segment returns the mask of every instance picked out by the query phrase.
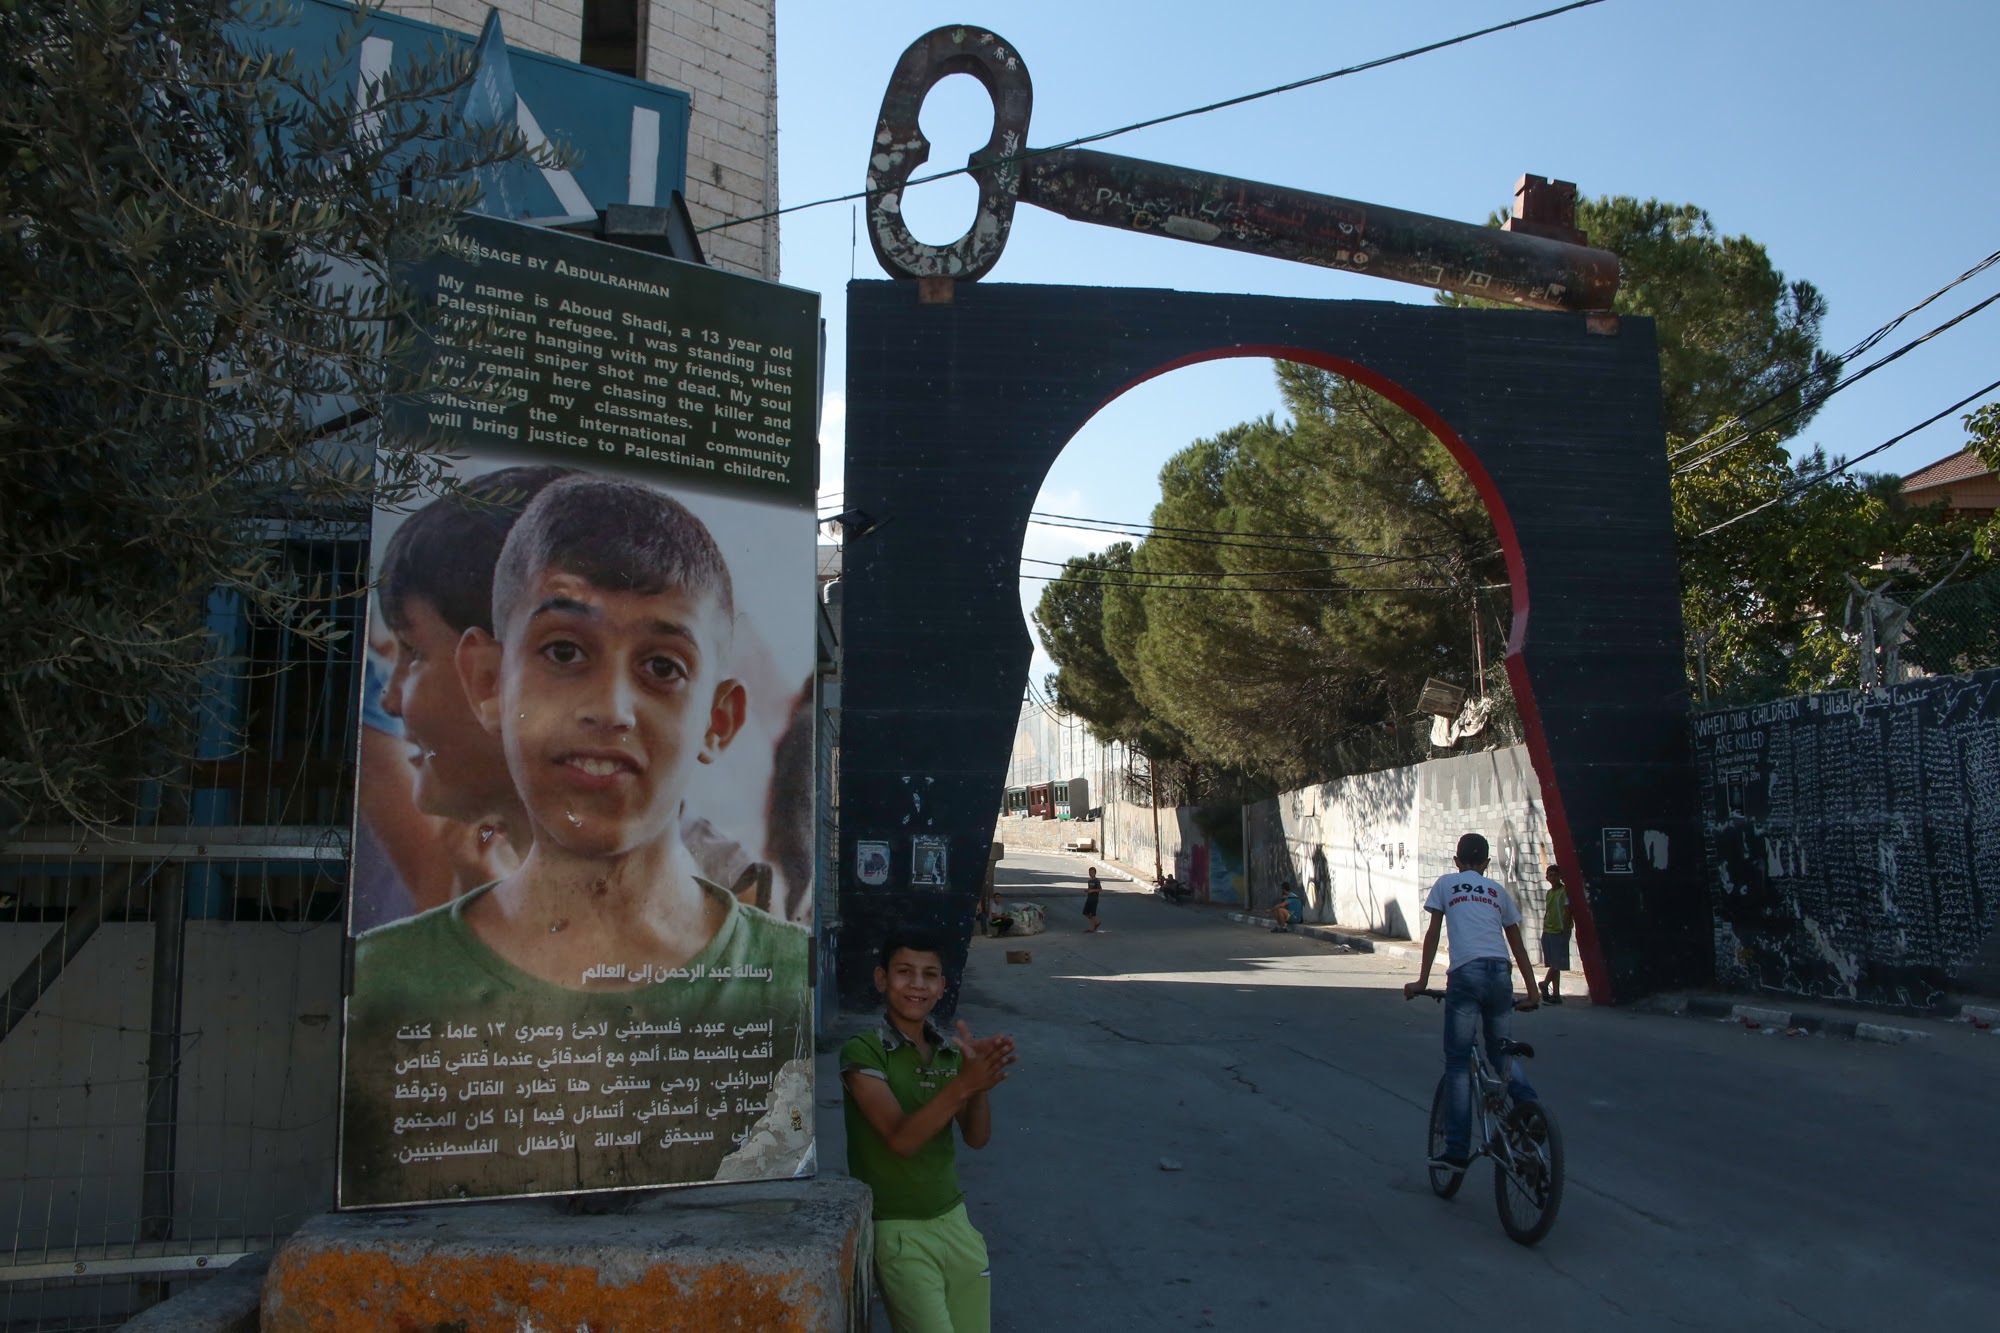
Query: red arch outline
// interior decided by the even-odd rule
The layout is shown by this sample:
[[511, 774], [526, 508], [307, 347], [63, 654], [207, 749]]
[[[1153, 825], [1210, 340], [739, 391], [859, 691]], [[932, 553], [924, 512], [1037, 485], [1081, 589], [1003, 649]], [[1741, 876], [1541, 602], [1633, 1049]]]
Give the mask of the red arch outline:
[[1475, 452], [1433, 408], [1406, 388], [1364, 365], [1327, 353], [1296, 346], [1257, 343], [1226, 346], [1174, 358], [1126, 382], [1098, 403], [1084, 419], [1086, 423], [1115, 400], [1140, 385], [1176, 370], [1215, 360], [1249, 358], [1284, 360], [1313, 366], [1356, 380], [1404, 409], [1424, 425], [1458, 462], [1483, 500], [1506, 559], [1514, 614], [1504, 662], [1520, 715], [1532, 765], [1539, 781], [1557, 863], [1564, 868], [1580, 955], [1593, 1003], [1610, 1003], [1610, 987], [1587, 893], [1582, 892], [1581, 866], [1538, 707], [1524, 662], [1530, 618], [1530, 591], [1525, 559], [1510, 515], [1496, 485]]

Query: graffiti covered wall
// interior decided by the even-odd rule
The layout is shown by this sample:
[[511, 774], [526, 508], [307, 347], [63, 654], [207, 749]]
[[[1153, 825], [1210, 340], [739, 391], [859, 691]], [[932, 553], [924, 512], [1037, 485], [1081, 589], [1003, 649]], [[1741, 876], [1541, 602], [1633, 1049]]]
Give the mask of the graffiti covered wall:
[[1300, 885], [1310, 921], [1353, 926], [1398, 938], [1417, 938], [1423, 931], [1422, 901], [1434, 879], [1452, 869], [1458, 836], [1472, 830], [1486, 835], [1493, 854], [1488, 874], [1506, 884], [1531, 924], [1540, 917], [1551, 845], [1539, 787], [1525, 746], [1515, 746], [1348, 777], [1287, 793], [1247, 808], [1251, 905], [1261, 911], [1275, 901], [1285, 881]]
[[1695, 718], [1695, 746], [1719, 974], [1726, 983], [1806, 996], [1928, 1006], [1955, 989], [2000, 990], [2000, 940], [1992, 929], [2000, 884], [2000, 670], [1909, 682], [1870, 692], [1842, 691], [1708, 713]]

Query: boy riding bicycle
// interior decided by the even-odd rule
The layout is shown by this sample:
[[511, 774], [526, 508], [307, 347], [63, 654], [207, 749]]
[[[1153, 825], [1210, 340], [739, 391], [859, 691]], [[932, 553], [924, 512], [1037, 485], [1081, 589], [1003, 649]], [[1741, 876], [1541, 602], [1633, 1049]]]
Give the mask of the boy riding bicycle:
[[[1513, 1059], [1501, 1053], [1512, 1009], [1531, 1010], [1538, 1007], [1536, 982], [1521, 934], [1519, 910], [1505, 887], [1483, 875], [1489, 860], [1488, 841], [1478, 833], [1467, 833], [1459, 840], [1455, 859], [1458, 871], [1438, 878], [1424, 905], [1431, 918], [1424, 942], [1419, 979], [1404, 986], [1406, 1000], [1426, 992], [1442, 929], [1449, 929], [1450, 963], [1445, 993], [1444, 1053], [1449, 1115], [1444, 1155], [1433, 1163], [1462, 1172], [1470, 1160], [1471, 1082], [1469, 1067], [1475, 1024], [1481, 1024], [1489, 1060], [1508, 1080], [1508, 1091], [1516, 1102], [1535, 1100], [1535, 1094]], [[1509, 955], [1524, 981], [1526, 996], [1516, 1003], [1512, 996]]]

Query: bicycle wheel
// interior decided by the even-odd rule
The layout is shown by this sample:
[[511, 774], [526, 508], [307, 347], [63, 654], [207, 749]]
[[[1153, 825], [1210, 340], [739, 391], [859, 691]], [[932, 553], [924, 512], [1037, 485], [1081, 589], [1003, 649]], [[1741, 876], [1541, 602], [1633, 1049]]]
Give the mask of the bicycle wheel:
[[1505, 1158], [1495, 1154], [1495, 1181], [1496, 1201], [1502, 1225], [1509, 1237], [1522, 1245], [1533, 1245], [1549, 1234], [1562, 1201], [1564, 1182], [1564, 1159], [1561, 1135], [1553, 1117], [1539, 1101], [1517, 1103], [1508, 1114], [1502, 1129], [1507, 1153]]
[[[1428, 1153], [1430, 1160], [1440, 1157], [1445, 1152], [1448, 1115], [1448, 1094], [1446, 1080], [1441, 1077], [1435, 1092], [1429, 1120]], [[1431, 1187], [1440, 1198], [1451, 1199], [1463, 1183], [1465, 1172], [1433, 1165], [1428, 1168]]]

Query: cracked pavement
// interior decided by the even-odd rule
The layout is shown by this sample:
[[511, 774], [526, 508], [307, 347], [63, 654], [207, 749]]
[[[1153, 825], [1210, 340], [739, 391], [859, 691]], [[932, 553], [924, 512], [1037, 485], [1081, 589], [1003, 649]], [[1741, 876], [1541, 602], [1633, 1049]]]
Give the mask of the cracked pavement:
[[[1507, 1240], [1495, 1214], [1490, 1165], [1480, 1163], [1453, 1202], [1433, 1198], [1424, 1173], [1424, 1123], [1440, 1064], [1438, 1006], [1401, 999], [1416, 962], [1400, 954], [1342, 954], [1306, 939], [1231, 926], [1207, 909], [1171, 907], [1134, 885], [1107, 881], [1100, 934], [1085, 935], [1079, 911], [1086, 858], [1013, 852], [998, 867], [1002, 893], [1044, 902], [1051, 929], [1027, 940], [975, 939], [959, 1015], [977, 1032], [1012, 1031], [1021, 1045], [1016, 1073], [994, 1096], [994, 1144], [959, 1156], [971, 1215], [990, 1243], [996, 1330], [1434, 1328], [1470, 1315], [1485, 1329], [1877, 1329], [1946, 1321], [1984, 1327], [2000, 1294], [1989, 1241], [2000, 1167], [1985, 1146], [2000, 1040], [1968, 1029], [1909, 1047], [1763, 1035], [1726, 1024], [1572, 1004], [1516, 1017], [1515, 1031], [1538, 1048], [1528, 1073], [1563, 1129], [1568, 1161], [1566, 1200], [1551, 1236], [1532, 1251]], [[829, 1172], [845, 1168], [832, 1054], [821, 1056], [821, 1161]], [[1031, 949], [1032, 964], [1007, 965], [1007, 947]]]

